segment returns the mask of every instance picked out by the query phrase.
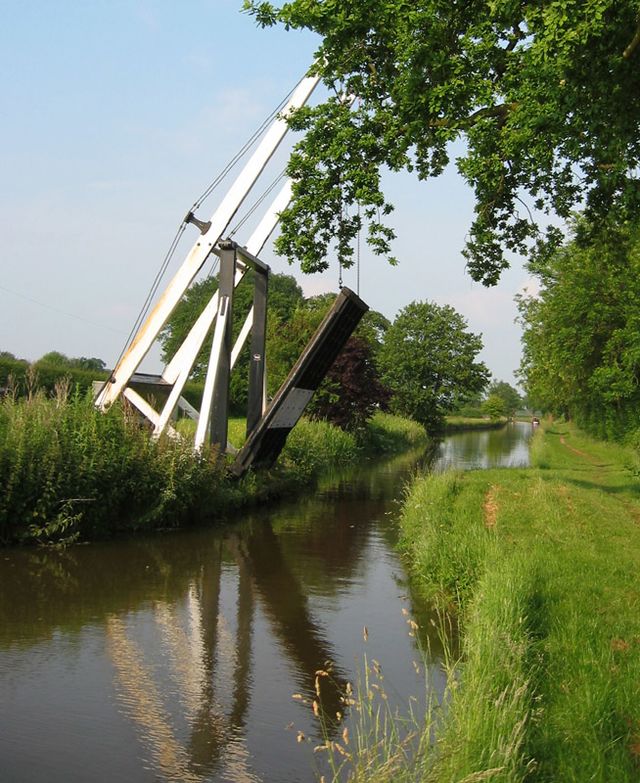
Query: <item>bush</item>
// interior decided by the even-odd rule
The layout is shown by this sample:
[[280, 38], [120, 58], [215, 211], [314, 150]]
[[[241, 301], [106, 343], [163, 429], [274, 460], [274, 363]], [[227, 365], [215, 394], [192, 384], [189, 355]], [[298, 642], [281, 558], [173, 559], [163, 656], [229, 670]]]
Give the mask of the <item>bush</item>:
[[153, 442], [146, 427], [127, 405], [115, 404], [106, 416], [94, 408], [90, 395], [68, 394], [68, 386], [59, 385], [55, 399], [49, 399], [42, 390], [18, 400], [10, 396], [0, 402], [0, 483], [4, 489], [0, 501], [0, 541], [4, 543], [25, 539], [48, 540], [73, 537], [90, 538], [125, 527], [140, 527], [159, 524], [175, 526], [192, 518], [197, 508], [208, 509], [206, 494], [213, 492], [223, 474], [206, 453], [196, 457], [187, 444], [165, 438]]
[[38, 389], [51, 393], [55, 392], [56, 384], [62, 381], [68, 381], [72, 387], [76, 388], [82, 393], [91, 390], [93, 380], [107, 380], [108, 372], [75, 368], [65, 365], [56, 365], [38, 362], [32, 365], [25, 361], [16, 359], [0, 358], [0, 387], [10, 387], [20, 398]]

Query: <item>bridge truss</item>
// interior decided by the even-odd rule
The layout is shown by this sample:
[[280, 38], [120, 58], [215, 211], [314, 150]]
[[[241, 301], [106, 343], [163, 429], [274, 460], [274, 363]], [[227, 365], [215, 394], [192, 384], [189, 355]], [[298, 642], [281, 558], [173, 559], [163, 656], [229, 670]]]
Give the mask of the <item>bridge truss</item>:
[[[102, 385], [95, 398], [95, 405], [104, 412], [122, 395], [150, 422], [154, 437], [166, 432], [178, 436], [170, 424], [177, 407], [197, 421], [194, 442], [196, 450], [208, 442], [222, 452], [235, 451], [227, 442], [230, 374], [247, 340], [251, 334], [247, 427], [247, 440], [231, 470], [239, 476], [252, 465], [270, 464], [277, 458], [289, 432], [301, 416], [305, 406], [368, 307], [352, 292], [343, 287], [330, 311], [271, 403], [267, 405], [265, 348], [269, 269], [258, 257], [291, 199], [291, 183], [286, 181], [244, 246], [224, 237], [234, 217], [286, 134], [288, 113], [305, 104], [317, 84], [318, 77], [304, 77], [295, 89], [284, 109], [275, 119], [209, 221], [198, 220], [190, 211], [184, 221], [200, 228], [200, 235], [144, 322], [137, 331], [106, 383]], [[158, 377], [145, 375], [137, 371], [179, 302], [212, 253], [220, 257], [218, 287], [169, 363]], [[213, 326], [213, 335], [200, 410], [193, 408], [181, 395], [202, 347]], [[234, 345], [232, 339], [233, 291], [251, 268], [254, 272], [253, 302]], [[151, 400], [144, 390], [152, 392]]]

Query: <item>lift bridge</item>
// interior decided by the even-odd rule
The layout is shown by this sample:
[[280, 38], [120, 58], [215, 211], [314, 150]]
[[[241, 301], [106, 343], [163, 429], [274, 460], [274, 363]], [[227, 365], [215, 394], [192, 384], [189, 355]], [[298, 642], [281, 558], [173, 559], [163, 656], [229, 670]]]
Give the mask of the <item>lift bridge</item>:
[[[197, 422], [193, 444], [197, 450], [208, 442], [222, 453], [236, 453], [230, 471], [240, 477], [249, 467], [272, 466], [282, 449], [288, 434], [298, 421], [312, 396], [368, 307], [353, 291], [343, 287], [331, 308], [271, 402], [267, 401], [265, 344], [269, 278], [269, 267], [259, 259], [259, 255], [291, 198], [291, 183], [286, 181], [244, 246], [226, 237], [231, 222], [275, 152], [287, 131], [287, 114], [305, 104], [318, 82], [317, 76], [303, 78], [294, 90], [284, 108], [275, 118], [209, 221], [198, 219], [190, 210], [184, 222], [199, 228], [200, 236], [123, 353], [106, 383], [102, 384], [94, 403], [104, 411], [121, 395], [150, 422], [155, 438], [165, 432], [177, 437], [171, 422], [177, 407]], [[139, 367], [182, 297], [212, 254], [219, 257], [218, 287], [173, 357], [159, 376], [139, 373]], [[246, 441], [238, 452], [228, 443], [229, 389], [230, 374], [249, 336], [251, 336]], [[213, 326], [213, 335], [200, 409], [196, 410], [181, 396], [197, 357]], [[253, 302], [234, 346], [232, 338], [232, 318], [234, 306], [234, 290], [250, 268], [254, 271]]]

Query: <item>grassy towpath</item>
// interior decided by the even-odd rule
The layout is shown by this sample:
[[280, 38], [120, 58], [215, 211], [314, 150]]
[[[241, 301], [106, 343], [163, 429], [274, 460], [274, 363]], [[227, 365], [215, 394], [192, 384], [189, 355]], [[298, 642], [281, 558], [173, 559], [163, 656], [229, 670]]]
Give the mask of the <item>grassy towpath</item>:
[[416, 578], [430, 596], [458, 611], [462, 632], [462, 658], [451, 690], [448, 710], [417, 779], [440, 781], [544, 781], [562, 783], [640, 781], [640, 483], [631, 452], [616, 445], [591, 440], [567, 424], [553, 424], [536, 434], [532, 447], [532, 468], [448, 473], [417, 480], [409, 491], [402, 518], [403, 544]]

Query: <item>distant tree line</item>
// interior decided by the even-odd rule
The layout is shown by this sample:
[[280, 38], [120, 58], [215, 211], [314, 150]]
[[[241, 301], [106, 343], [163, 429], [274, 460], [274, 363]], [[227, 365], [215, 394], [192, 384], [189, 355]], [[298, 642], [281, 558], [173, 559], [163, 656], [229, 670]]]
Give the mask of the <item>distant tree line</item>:
[[93, 381], [107, 377], [105, 361], [95, 357], [69, 357], [57, 351], [50, 351], [33, 363], [17, 357], [9, 351], [3, 349], [0, 353], [0, 389], [13, 391], [18, 394], [24, 394], [37, 387], [52, 391], [57, 381], [66, 376], [76, 388], [83, 392], [89, 389]]
[[[413, 302], [401, 310], [393, 323], [376, 310], [367, 312], [306, 409], [311, 418], [327, 420], [347, 431], [360, 432], [377, 409], [394, 412], [419, 422], [430, 432], [441, 430], [446, 414], [456, 411], [464, 415], [485, 416], [495, 419], [513, 415], [522, 404], [516, 389], [501, 381], [489, 385], [490, 371], [476, 358], [482, 347], [481, 337], [470, 332], [463, 317], [451, 307], [429, 302]], [[267, 336], [267, 394], [273, 397], [334, 301], [335, 293], [305, 298], [299, 284], [289, 275], [273, 274], [270, 279]], [[0, 388], [14, 383], [23, 392], [34, 385], [52, 390], [58, 378], [67, 377], [82, 390], [88, 389], [94, 379], [106, 378], [106, 363], [97, 357], [69, 357], [57, 351], [48, 352], [31, 365], [6, 351], [0, 353]], [[170, 361], [218, 285], [214, 277], [193, 285], [181, 300], [160, 336], [163, 361]], [[240, 355], [231, 378], [231, 409], [238, 416], [246, 411], [250, 356], [248, 342]], [[253, 287], [250, 273], [237, 287], [234, 299], [233, 328], [235, 338], [252, 303]], [[206, 340], [193, 368], [190, 387], [184, 392], [192, 403], [198, 405], [207, 368], [210, 340]]]

